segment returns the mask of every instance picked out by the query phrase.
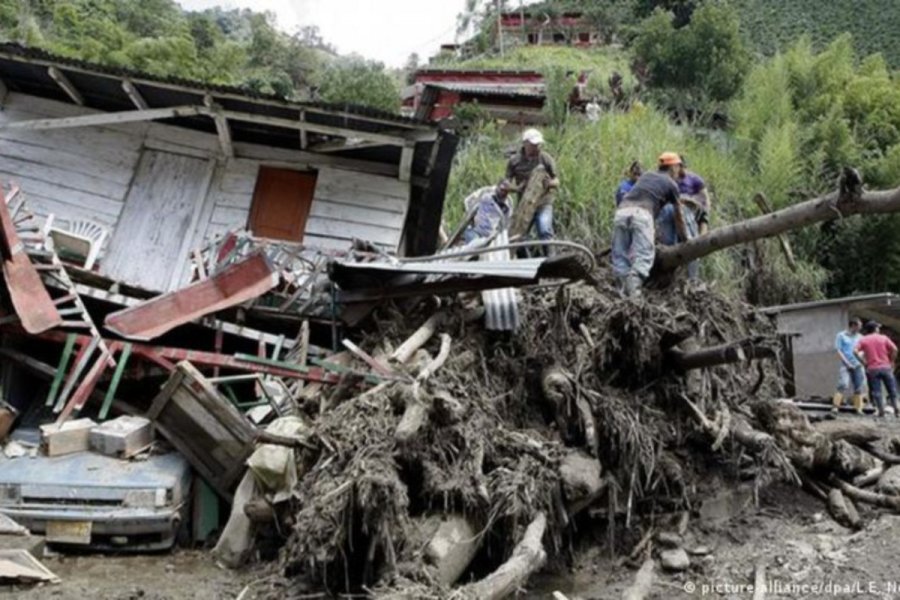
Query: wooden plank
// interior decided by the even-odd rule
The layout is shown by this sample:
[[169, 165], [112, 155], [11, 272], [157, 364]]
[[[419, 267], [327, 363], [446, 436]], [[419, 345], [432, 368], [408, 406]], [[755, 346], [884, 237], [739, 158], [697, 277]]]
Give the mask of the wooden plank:
[[402, 182], [410, 182], [412, 164], [416, 145], [408, 143], [402, 148], [399, 168], [398, 179]]
[[116, 161], [103, 160], [93, 153], [73, 152], [20, 141], [11, 141], [0, 145], [0, 156], [44, 165], [48, 165], [60, 170], [83, 174], [88, 174], [99, 179], [116, 183], [127, 186], [133, 174], [133, 169], [138, 157], [137, 153], [125, 152], [125, 156], [119, 154]]
[[310, 216], [306, 226], [306, 232], [312, 234], [323, 237], [329, 237], [337, 239], [357, 239], [375, 242], [386, 245], [395, 249], [399, 243], [402, 232], [398, 229], [355, 223], [350, 223], [343, 221]]
[[124, 345], [111, 381], [103, 401], [98, 417], [101, 420], [105, 420], [111, 407], [116, 392], [120, 383], [128, 360], [132, 350], [132, 343], [125, 343]]
[[366, 198], [371, 196], [378, 197], [386, 196], [398, 199], [405, 202], [409, 200], [409, 184], [394, 178], [375, 175], [346, 169], [334, 168], [321, 168], [319, 174], [316, 192], [323, 197], [347, 201], [354, 197]]
[[235, 153], [238, 158], [259, 160], [268, 166], [301, 169], [324, 167], [334, 167], [355, 172], [381, 175], [388, 177], [396, 177], [399, 171], [398, 165], [383, 163], [318, 154], [296, 150], [291, 150], [255, 144], [235, 142]]
[[137, 306], [112, 313], [107, 316], [104, 323], [106, 328], [127, 339], [148, 340], [158, 337], [176, 327], [204, 316], [257, 297], [276, 286], [280, 277], [272, 269], [262, 251], [258, 251], [246, 258], [227, 267], [207, 279], [178, 290], [144, 302]]
[[210, 177], [209, 161], [189, 157], [147, 150], [142, 158], [102, 265], [101, 273], [108, 277], [150, 290], [167, 291], [172, 279], [172, 265], [180, 265], [187, 252], [182, 250], [186, 238], [190, 238], [192, 220]]
[[200, 113], [200, 107], [183, 106], [178, 107], [93, 114], [71, 117], [27, 120], [0, 124], [0, 130], [27, 130], [31, 131], [40, 130], [87, 127], [99, 125], [125, 123], [139, 121], [195, 116]]
[[234, 208], [243, 210], [249, 212], [252, 201], [252, 189], [248, 193], [228, 192], [220, 190], [213, 192], [214, 201], [216, 206], [224, 208]]
[[214, 134], [151, 121], [148, 125], [145, 141], [153, 140], [166, 142], [187, 148], [207, 151], [207, 157], [216, 153], [219, 149], [218, 137]]
[[[140, 154], [141, 140], [136, 137], [120, 135], [113, 131], [99, 130], [95, 127], [73, 130], [23, 131], [0, 131], [0, 139], [6, 144], [24, 144], [56, 153], [62, 153], [76, 155], [89, 145], [93, 144], [90, 158], [117, 170], [122, 168], [120, 163], [135, 164]], [[4, 118], [0, 117], [0, 123]]]
[[215, 206], [210, 217], [210, 223], [224, 226], [227, 228], [242, 228], [246, 226], [249, 213], [249, 210], [219, 206]]
[[46, 401], [45, 406], [49, 407], [54, 405], [58, 392], [68, 368], [68, 364], [73, 351], [76, 339], [76, 334], [68, 334], [60, 360], [54, 375]]
[[310, 217], [344, 221], [350, 223], [369, 224], [401, 231], [404, 224], [402, 213], [381, 210], [376, 202], [369, 207], [335, 203], [320, 199], [315, 199], [311, 208]]
[[123, 90], [128, 96], [137, 109], [142, 110], [147, 110], [149, 106], [145, 99], [134, 85], [130, 79], [123, 79], [121, 84]]
[[[60, 195], [69, 194], [73, 196], [73, 202], [85, 200], [89, 202], [94, 201], [101, 203], [112, 203], [119, 207], [128, 189], [128, 185], [94, 177], [92, 174], [61, 169], [49, 164], [41, 164], [0, 155], [0, 171], [12, 174], [27, 195], [30, 191], [25, 181], [39, 181], [45, 184], [38, 189], [55, 189], [60, 190]], [[53, 160], [51, 155], [48, 159]]]
[[55, 66], [50, 66], [47, 71], [50, 76], [57, 84], [77, 105], [82, 106], [85, 104], [83, 96], [64, 74]]
[[190, 261], [189, 256], [193, 246], [192, 242], [197, 229], [201, 227], [200, 220], [206, 209], [206, 201], [217, 164], [216, 160], [211, 159], [207, 160], [207, 170], [194, 199], [192, 215], [186, 234], [181, 242], [181, 245], [173, 262], [172, 276], [166, 289], [172, 290], [177, 289], [190, 282]]
[[[68, 117], [87, 115], [104, 114], [104, 111], [83, 106], [78, 106], [67, 102], [18, 93], [12, 93], [10, 97], [9, 110], [10, 114], [15, 115], [15, 120], [26, 120], [35, 118]], [[142, 138], [146, 132], [147, 122], [132, 122], [120, 124], [113, 123], [100, 125], [94, 130], [106, 133], [116, 132], [132, 137]]]

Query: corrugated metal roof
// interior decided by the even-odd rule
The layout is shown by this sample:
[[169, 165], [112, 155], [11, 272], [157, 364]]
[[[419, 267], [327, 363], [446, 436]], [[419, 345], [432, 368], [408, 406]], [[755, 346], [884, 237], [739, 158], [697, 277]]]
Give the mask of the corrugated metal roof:
[[492, 276], [531, 280], [536, 278], [540, 267], [545, 260], [541, 258], [510, 260], [508, 251], [501, 253], [490, 253], [489, 257], [499, 254], [505, 254], [505, 258], [497, 259], [490, 259], [494, 262], [452, 260], [440, 261], [408, 262], [369, 262], [363, 263], [341, 262], [341, 268], [365, 272], [378, 271], [395, 274], [408, 273], [434, 275], [453, 275]]
[[429, 82], [426, 86], [455, 92], [484, 95], [505, 96], [521, 96], [537, 98], [543, 98], [545, 95], [545, 86], [542, 84], [517, 84], [489, 83], [479, 84], [475, 83]]
[[894, 293], [882, 293], [852, 296], [814, 301], [764, 307], [758, 311], [767, 314], [777, 314], [779, 313], [813, 309], [838, 305], [847, 305], [851, 306], [864, 304], [868, 305], [883, 306], [896, 306], [900, 310], [900, 297]]
[[[485, 328], [492, 331], [514, 331], [520, 326], [520, 317], [518, 307], [519, 294], [517, 290], [508, 287], [497, 289], [482, 291], [482, 300], [485, 307]], [[479, 255], [479, 262], [484, 265], [491, 264], [503, 264], [511, 262], [535, 262], [539, 265], [545, 262], [543, 258], [537, 259], [511, 260], [511, 251], [507, 249]], [[490, 244], [489, 247], [501, 247], [509, 244], [508, 230], [503, 229]]]

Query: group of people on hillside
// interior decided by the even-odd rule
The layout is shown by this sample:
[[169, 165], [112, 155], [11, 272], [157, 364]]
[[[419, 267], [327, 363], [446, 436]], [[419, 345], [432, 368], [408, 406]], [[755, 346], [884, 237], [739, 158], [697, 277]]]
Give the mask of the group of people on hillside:
[[851, 403], [856, 412], [862, 414], [865, 402], [864, 394], [867, 385], [870, 398], [875, 408], [877, 417], [885, 417], [885, 407], [882, 395], [882, 386], [886, 392], [895, 417], [900, 418], [897, 400], [897, 384], [894, 372], [894, 367], [898, 351], [896, 344], [888, 337], [881, 333], [881, 325], [875, 321], [867, 321], [864, 326], [860, 319], [854, 317], [849, 321], [847, 329], [837, 334], [835, 346], [839, 359], [839, 373], [837, 390], [833, 398], [833, 409], [836, 413], [844, 403], [846, 393], [852, 389]]
[[[688, 170], [683, 156], [672, 152], [665, 152], [658, 157], [656, 170], [644, 173], [639, 161], [632, 162], [615, 194], [615, 212], [612, 241], [612, 266], [622, 293], [631, 297], [637, 297], [654, 263], [656, 242], [671, 245], [705, 234], [708, 229], [710, 209], [710, 197], [704, 179]], [[553, 238], [553, 202], [560, 183], [555, 160], [543, 149], [544, 139], [540, 131], [529, 128], [522, 136], [522, 145], [508, 161], [505, 176], [498, 184], [482, 193], [471, 210], [470, 223], [463, 236], [467, 243], [493, 236], [497, 232], [508, 228], [511, 239], [520, 238], [535, 230], [538, 239], [545, 242]], [[695, 261], [688, 265], [688, 276], [695, 280], [699, 275], [699, 263]], [[514, 210], [510, 200], [511, 193], [517, 195], [517, 204]], [[550, 245], [543, 245], [541, 250], [545, 255], [550, 252]]]

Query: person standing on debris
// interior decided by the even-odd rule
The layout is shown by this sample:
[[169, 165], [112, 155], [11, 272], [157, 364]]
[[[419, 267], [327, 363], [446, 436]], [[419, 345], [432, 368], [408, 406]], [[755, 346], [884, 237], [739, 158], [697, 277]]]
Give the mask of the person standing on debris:
[[854, 351], [861, 338], [860, 331], [862, 324], [861, 319], [853, 318], [849, 321], [847, 329], [838, 333], [836, 337], [835, 346], [840, 361], [838, 383], [836, 392], [833, 397], [833, 411], [837, 412], [843, 404], [846, 392], [852, 386], [853, 393], [852, 398], [853, 407], [857, 413], [862, 413], [863, 405], [863, 390], [865, 383], [865, 372], [863, 366]]
[[641, 165], [636, 159], [629, 166], [625, 173], [625, 178], [620, 183], [615, 195], [615, 204], [617, 208], [620, 205], [624, 197], [633, 187], [642, 174], [643, 170]]
[[[700, 176], [686, 169], [684, 157], [680, 155], [681, 163], [677, 168], [676, 176], [680, 197], [678, 205], [667, 205], [661, 212], [657, 222], [660, 233], [660, 242], [665, 245], [672, 245], [692, 239], [700, 235], [704, 235], [708, 230], [708, 219], [709, 197], [705, 182]], [[687, 269], [689, 279], [696, 280], [699, 276], [699, 260], [689, 262]], [[676, 231], [675, 212], [680, 212], [685, 225], [686, 235], [682, 236]]]
[[503, 179], [490, 191], [484, 194], [479, 198], [475, 207], [476, 211], [474, 216], [472, 225], [466, 229], [463, 235], [465, 242], [469, 243], [480, 238], [489, 238], [499, 231], [506, 229], [509, 224], [510, 213], [509, 194], [511, 187], [509, 180]]
[[885, 413], [881, 386], [884, 385], [889, 400], [894, 411], [895, 417], [900, 418], [897, 403], [897, 384], [893, 371], [898, 350], [896, 345], [886, 336], [880, 333], [881, 325], [874, 321], [868, 321], [863, 328], [863, 336], [857, 343], [854, 350], [856, 357], [865, 365], [870, 397], [877, 409], [879, 417], [883, 417]]
[[544, 142], [543, 134], [536, 129], [529, 129], [523, 132], [521, 149], [507, 162], [506, 177], [512, 184], [512, 188], [518, 195], [518, 203], [510, 225], [510, 236], [514, 238], [524, 235], [536, 228], [539, 240], [549, 240], [553, 238], [553, 202], [555, 194], [560, 184], [556, 165], [554, 159], [542, 149]]
[[[633, 297], [639, 296], [643, 281], [648, 277], [655, 258], [655, 222], [664, 207], [678, 202], [679, 192], [675, 180], [677, 167], [681, 161], [677, 153], [665, 152], [658, 158], [658, 171], [643, 173], [630, 191], [626, 193], [621, 203], [615, 211], [612, 244], [612, 265], [621, 289], [626, 296]], [[680, 211], [675, 211], [675, 218], [678, 231], [685, 230]]]

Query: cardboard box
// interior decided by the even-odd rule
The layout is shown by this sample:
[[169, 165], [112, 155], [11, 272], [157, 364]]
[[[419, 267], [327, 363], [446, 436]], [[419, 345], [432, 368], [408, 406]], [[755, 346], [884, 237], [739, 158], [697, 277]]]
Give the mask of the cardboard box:
[[41, 448], [47, 456], [56, 456], [89, 450], [89, 438], [91, 429], [96, 426], [95, 422], [88, 418], [67, 421], [60, 426], [53, 424], [40, 425], [41, 439]]
[[152, 425], [150, 421], [144, 417], [124, 415], [95, 426], [90, 432], [90, 449], [102, 454], [122, 458], [128, 458], [142, 451], [152, 443], [154, 438]]

